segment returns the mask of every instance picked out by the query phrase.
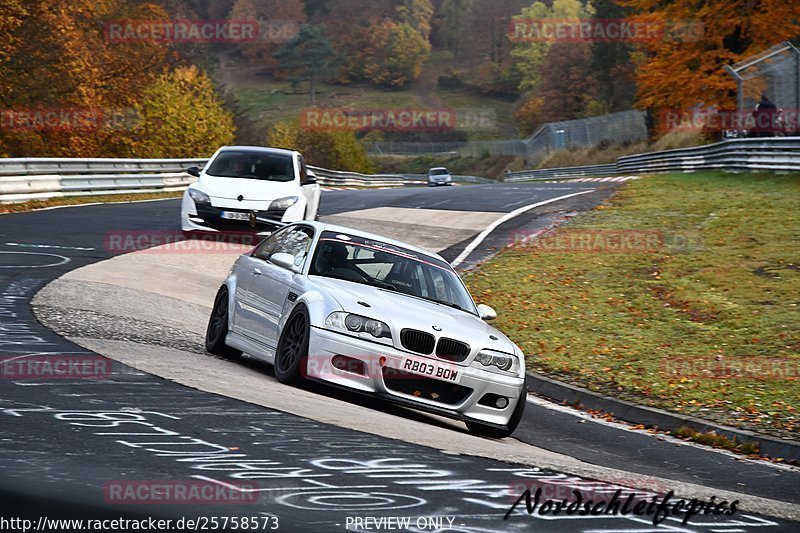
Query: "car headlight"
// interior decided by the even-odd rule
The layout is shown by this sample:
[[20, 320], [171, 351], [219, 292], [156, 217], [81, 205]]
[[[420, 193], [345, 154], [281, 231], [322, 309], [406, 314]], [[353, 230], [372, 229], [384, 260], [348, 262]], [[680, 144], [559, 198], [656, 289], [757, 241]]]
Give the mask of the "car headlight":
[[325, 326], [340, 330], [344, 332], [359, 334], [364, 333], [368, 334], [378, 340], [388, 339], [391, 343], [391, 332], [389, 326], [385, 323], [381, 321], [359, 315], [340, 311], [334, 311], [325, 319]]
[[272, 201], [269, 207], [269, 210], [280, 210], [284, 211], [293, 205], [298, 202], [299, 198], [296, 196], [291, 196], [278, 199]]
[[196, 204], [204, 204], [211, 205], [210, 197], [206, 194], [198, 190], [189, 187], [188, 192], [189, 195]]
[[516, 355], [488, 350], [481, 350], [473, 360], [486, 368], [486, 370], [492, 370], [496, 369], [504, 372], [517, 373], [519, 368], [519, 359]]

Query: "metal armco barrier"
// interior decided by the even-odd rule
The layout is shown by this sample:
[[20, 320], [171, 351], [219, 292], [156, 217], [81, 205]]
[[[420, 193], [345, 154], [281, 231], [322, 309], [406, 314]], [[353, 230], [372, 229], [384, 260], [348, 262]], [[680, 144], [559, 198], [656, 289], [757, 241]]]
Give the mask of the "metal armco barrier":
[[690, 172], [702, 170], [720, 170], [732, 172], [800, 172], [800, 137], [777, 137], [769, 138], [734, 139], [707, 145], [619, 157], [615, 163], [574, 167], [531, 170], [507, 173], [504, 178], [506, 182], [565, 179], [633, 174], [668, 172]]
[[[184, 171], [189, 167], [193, 166], [204, 167], [207, 159], [123, 159], [101, 158], [84, 159], [68, 158], [11, 158], [0, 160], [0, 202], [6, 203], [66, 196], [109, 195], [116, 194], [173, 191], [182, 190], [197, 179]], [[353, 186], [370, 187], [403, 185], [404, 179], [399, 175], [372, 175], [331, 170], [309, 166], [317, 176], [321, 186]]]

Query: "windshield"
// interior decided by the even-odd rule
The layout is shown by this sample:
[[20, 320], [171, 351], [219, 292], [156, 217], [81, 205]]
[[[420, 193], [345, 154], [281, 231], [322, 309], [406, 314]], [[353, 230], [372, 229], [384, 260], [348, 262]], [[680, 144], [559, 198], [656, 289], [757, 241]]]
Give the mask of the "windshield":
[[309, 274], [345, 280], [369, 285], [453, 307], [478, 315], [474, 302], [458, 276], [447, 263], [439, 259], [389, 244], [351, 235], [332, 232], [323, 232], [316, 249]]
[[289, 155], [278, 154], [266, 152], [250, 151], [223, 151], [218, 154], [207, 172], [209, 176], [243, 178], [285, 182], [292, 181], [295, 176], [293, 158]]
[[443, 168], [435, 168], [430, 170], [429, 174], [432, 175], [444, 175], [449, 174], [447, 170]]

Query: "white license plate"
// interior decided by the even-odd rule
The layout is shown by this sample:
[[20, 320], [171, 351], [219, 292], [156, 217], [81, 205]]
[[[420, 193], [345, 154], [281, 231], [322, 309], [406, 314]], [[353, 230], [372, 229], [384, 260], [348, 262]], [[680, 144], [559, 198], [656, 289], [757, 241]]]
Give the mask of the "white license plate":
[[461, 376], [461, 369], [452, 365], [446, 365], [433, 362], [409, 358], [405, 358], [399, 370], [411, 373], [455, 383], [459, 383]]
[[220, 216], [224, 219], [235, 220], [241, 220], [248, 221], [251, 214], [246, 213], [226, 211], [222, 211]]

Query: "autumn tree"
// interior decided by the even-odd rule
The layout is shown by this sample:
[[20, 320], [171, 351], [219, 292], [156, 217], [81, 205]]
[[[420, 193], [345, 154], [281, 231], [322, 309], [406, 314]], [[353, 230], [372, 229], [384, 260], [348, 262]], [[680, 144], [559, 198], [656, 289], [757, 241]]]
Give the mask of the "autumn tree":
[[244, 41], [236, 44], [237, 49], [249, 60], [269, 66], [274, 66], [274, 53], [294, 37], [301, 24], [305, 22], [305, 16], [302, 0], [236, 0], [228, 16], [229, 20], [244, 21], [258, 21], [259, 27], [257, 40], [251, 41]]
[[279, 122], [273, 125], [267, 136], [267, 145], [291, 148], [300, 151], [308, 162], [313, 165], [336, 170], [342, 170], [368, 173], [373, 171], [373, 166], [362, 143], [358, 141], [353, 131], [344, 129], [317, 129], [301, 128], [297, 121], [292, 122]]
[[409, 22], [396, 23], [390, 20], [384, 20], [373, 32], [365, 59], [364, 68], [364, 77], [374, 84], [392, 86], [402, 86], [418, 78], [421, 71], [422, 65], [427, 58], [431, 48], [429, 41]]
[[[592, 54], [591, 65], [592, 75], [597, 85], [597, 95], [598, 107], [607, 112], [616, 112], [633, 108], [636, 89], [634, 78], [634, 67], [631, 56], [635, 49], [632, 42], [621, 40], [596, 41], [592, 43]], [[595, 17], [600, 20], [625, 20], [630, 14], [629, 9], [620, 6], [613, 0], [593, 0], [592, 4], [595, 9]]]
[[330, 0], [323, 8], [314, 4], [314, 15], [324, 22], [332, 45], [342, 60], [338, 78], [340, 82], [367, 81], [378, 85], [401, 86], [416, 78], [431, 49], [430, 43], [431, 21], [433, 17], [433, 7], [430, 0]]
[[[113, 40], [106, 32], [109, 24], [118, 23], [126, 19], [162, 20], [168, 17], [163, 9], [152, 4], [129, 4], [121, 0], [29, 0], [24, 3], [24, 11], [3, 11], [4, 23], [1, 32], [5, 32], [2, 46], [6, 55], [0, 62], [0, 85], [3, 105], [8, 109], [25, 112], [40, 109], [77, 116], [80, 110], [88, 110], [99, 116], [128, 107], [135, 102], [142, 89], [161, 73], [171, 59], [171, 49], [166, 43], [140, 40]], [[90, 124], [63, 124], [57, 128], [35, 124], [29, 127], [0, 132], [3, 144], [15, 155], [92, 156], [108, 155], [118, 132], [104, 126], [100, 119], [95, 127]], [[11, 24], [5, 24], [8, 13], [17, 13]]]
[[311, 105], [316, 102], [316, 90], [317, 84], [333, 75], [336, 69], [337, 63], [336, 54], [324, 32], [324, 28], [320, 26], [302, 25], [295, 37], [274, 53], [279, 68], [286, 73], [288, 79], [295, 85], [305, 82], [309, 83]]
[[545, 20], [564, 22], [578, 22], [592, 18], [593, 10], [589, 4], [584, 4], [578, 0], [554, 0], [551, 8], [539, 0], [523, 10], [520, 14], [512, 20], [512, 28], [517, 27], [522, 28], [522, 32], [511, 30], [516, 44], [511, 54], [515, 61], [515, 66], [521, 76], [519, 83], [519, 89], [523, 91], [535, 90], [540, 82], [542, 65], [553, 42], [528, 35], [525, 31], [533, 22]]
[[545, 102], [540, 116], [541, 122], [552, 122], [573, 119], [585, 114], [587, 108], [596, 96], [596, 85], [591, 73], [591, 44], [584, 43], [556, 42], [550, 47], [542, 65], [542, 74], [540, 86], [536, 95]]
[[467, 25], [464, 29], [464, 38], [460, 45], [459, 52], [463, 62], [459, 77], [464, 81], [478, 88], [485, 93], [494, 93], [511, 94], [516, 93], [519, 82], [519, 75], [514, 65], [514, 61], [510, 54], [514, 46], [509, 35], [509, 23], [512, 16], [518, 13], [531, 0], [476, 0], [470, 7]]
[[651, 0], [617, 0], [620, 4], [633, 10], [638, 21], [665, 28], [663, 38], [649, 40], [642, 44], [642, 53], [638, 55], [636, 74], [638, 105], [647, 109], [666, 108], [687, 109], [697, 105], [716, 105], [729, 108], [735, 107], [736, 85], [732, 77], [723, 70], [723, 65], [732, 64], [758, 53], [781, 41], [793, 38], [800, 34], [800, 18], [796, 2], [781, 0], [709, 0], [701, 3], [691, 0], [672, 0], [668, 2], [655, 2]]
[[233, 143], [234, 137], [233, 115], [224, 109], [218, 99], [212, 83], [208, 76], [195, 66], [181, 67], [161, 76], [143, 91], [142, 101], [134, 106], [138, 120], [129, 135], [126, 142], [130, 156], [159, 158], [174, 157], [198, 157], [209, 156], [220, 146]]

